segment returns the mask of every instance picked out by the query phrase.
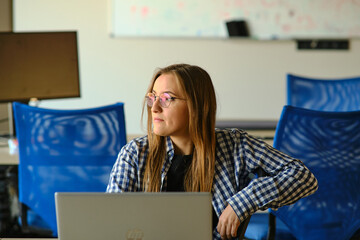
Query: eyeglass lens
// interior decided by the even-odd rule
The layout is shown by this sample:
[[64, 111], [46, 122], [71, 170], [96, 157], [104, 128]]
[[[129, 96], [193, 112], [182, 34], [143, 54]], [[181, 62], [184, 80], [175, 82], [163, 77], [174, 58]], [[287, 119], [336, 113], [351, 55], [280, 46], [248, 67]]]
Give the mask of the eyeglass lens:
[[158, 96], [152, 93], [148, 93], [147, 98], [146, 96], [147, 101], [147, 105], [150, 107], [152, 107], [157, 98], [159, 98], [160, 104], [163, 107], [168, 107], [170, 102], [171, 96], [169, 94], [165, 93], [163, 93]]

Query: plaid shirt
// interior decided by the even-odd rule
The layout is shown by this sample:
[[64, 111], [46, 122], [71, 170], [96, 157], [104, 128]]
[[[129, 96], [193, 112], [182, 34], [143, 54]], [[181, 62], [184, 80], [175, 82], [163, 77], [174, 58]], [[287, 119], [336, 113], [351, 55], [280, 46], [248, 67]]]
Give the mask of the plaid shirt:
[[[290, 157], [278, 151], [269, 145], [262, 141], [252, 137], [242, 130], [234, 129], [228, 129], [222, 130], [216, 129], [216, 146], [215, 173], [212, 192], [212, 204], [218, 217], [229, 203], [241, 221], [258, 210], [264, 210], [268, 208], [276, 209], [282, 206], [293, 203], [299, 199], [315, 192], [317, 188], [317, 181], [314, 176], [304, 165], [301, 161]], [[143, 191], [143, 179], [146, 159], [149, 151], [147, 136], [133, 140], [123, 147], [119, 154], [111, 173], [107, 191], [111, 193], [116, 192]], [[167, 138], [167, 154], [161, 172], [161, 191], [166, 191], [167, 179], [167, 174], [174, 156], [174, 148], [169, 136]], [[250, 182], [249, 177], [259, 168], [261, 168], [270, 176], [257, 178]], [[215, 228], [214, 230], [214, 239], [221, 239]]]

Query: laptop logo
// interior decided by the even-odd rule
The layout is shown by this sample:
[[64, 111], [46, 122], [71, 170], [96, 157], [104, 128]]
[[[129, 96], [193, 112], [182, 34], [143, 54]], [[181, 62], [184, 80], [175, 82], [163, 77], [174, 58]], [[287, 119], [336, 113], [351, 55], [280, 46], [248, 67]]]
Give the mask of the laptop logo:
[[144, 234], [142, 230], [138, 229], [132, 229], [128, 230], [128, 231], [126, 235], [126, 240], [142, 240], [144, 236]]

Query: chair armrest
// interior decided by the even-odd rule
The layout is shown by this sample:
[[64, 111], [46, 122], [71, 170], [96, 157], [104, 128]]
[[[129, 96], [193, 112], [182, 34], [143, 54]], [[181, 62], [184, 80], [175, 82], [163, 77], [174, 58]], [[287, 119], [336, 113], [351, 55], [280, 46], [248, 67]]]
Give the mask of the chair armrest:
[[250, 220], [251, 216], [250, 216], [246, 218], [240, 225], [237, 232], [237, 239], [239, 240], [243, 240], [244, 238], [245, 233]]
[[271, 213], [268, 214], [269, 221], [267, 237], [267, 240], [275, 240], [276, 228], [276, 219], [275, 215], [274, 215]]

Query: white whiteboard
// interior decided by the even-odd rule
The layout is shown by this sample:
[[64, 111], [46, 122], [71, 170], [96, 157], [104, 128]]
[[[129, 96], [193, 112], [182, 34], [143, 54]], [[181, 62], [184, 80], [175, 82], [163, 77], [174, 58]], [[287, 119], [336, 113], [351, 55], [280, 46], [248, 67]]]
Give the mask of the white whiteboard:
[[233, 20], [246, 20], [250, 31], [251, 37], [261, 39], [268, 39], [332, 37], [339, 38], [360, 37], [360, 0], [233, 0], [112, 0], [111, 7], [111, 23], [112, 35], [118, 37], [210, 37], [223, 38], [227, 37], [226, 21]]

